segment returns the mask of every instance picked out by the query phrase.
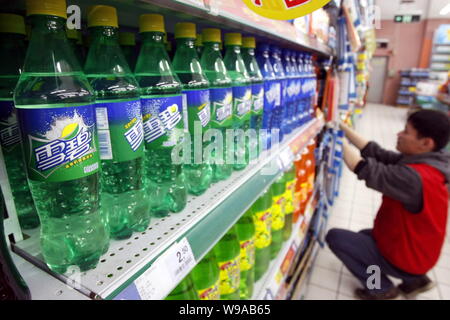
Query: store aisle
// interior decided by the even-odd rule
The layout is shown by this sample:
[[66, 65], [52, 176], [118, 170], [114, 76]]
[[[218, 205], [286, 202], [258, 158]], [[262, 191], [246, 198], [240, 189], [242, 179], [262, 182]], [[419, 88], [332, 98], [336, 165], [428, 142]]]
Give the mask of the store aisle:
[[[340, 195], [335, 204], [329, 221], [328, 228], [343, 228], [355, 231], [372, 227], [373, 220], [381, 202], [381, 194], [366, 187], [364, 182], [357, 180], [356, 176], [345, 167], [340, 188]], [[354, 300], [353, 293], [356, 288], [361, 287], [360, 283], [356, 280], [330, 250], [327, 246], [319, 252], [307, 286], [305, 300]], [[396, 134], [403, 129], [407, 115], [407, 109], [401, 109], [382, 105], [368, 104], [361, 118], [357, 122], [356, 127], [359, 133], [372, 140], [376, 141], [386, 148], [394, 150], [396, 142]], [[418, 296], [417, 299], [450, 299], [450, 256], [450, 235], [447, 233], [447, 240], [440, 259], [437, 265], [428, 275], [439, 284], [435, 288]], [[393, 279], [394, 283], [400, 283], [398, 279]], [[447, 229], [450, 230], [450, 223]]]

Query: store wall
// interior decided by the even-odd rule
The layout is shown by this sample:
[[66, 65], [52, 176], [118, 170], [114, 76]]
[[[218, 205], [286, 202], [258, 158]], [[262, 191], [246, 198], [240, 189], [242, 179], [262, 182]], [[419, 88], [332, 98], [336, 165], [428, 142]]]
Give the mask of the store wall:
[[441, 24], [448, 23], [448, 19], [429, 19], [415, 23], [405, 24], [395, 23], [391, 20], [382, 20], [381, 25], [381, 29], [376, 30], [376, 35], [378, 39], [389, 39], [389, 44], [387, 49], [377, 49], [375, 56], [386, 56], [389, 58], [387, 79], [384, 86], [384, 95], [383, 104], [395, 105], [398, 91], [400, 84], [400, 76], [399, 71], [412, 68], [428, 68], [431, 54], [434, 32]]

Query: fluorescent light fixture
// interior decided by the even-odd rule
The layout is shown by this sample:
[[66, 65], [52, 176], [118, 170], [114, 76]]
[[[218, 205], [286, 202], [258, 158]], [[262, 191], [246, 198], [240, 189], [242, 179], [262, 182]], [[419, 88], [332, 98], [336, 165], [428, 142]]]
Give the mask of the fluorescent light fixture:
[[449, 14], [450, 12], [450, 4], [447, 4], [446, 6], [441, 9], [440, 14], [441, 15], [443, 15], [444, 16]]

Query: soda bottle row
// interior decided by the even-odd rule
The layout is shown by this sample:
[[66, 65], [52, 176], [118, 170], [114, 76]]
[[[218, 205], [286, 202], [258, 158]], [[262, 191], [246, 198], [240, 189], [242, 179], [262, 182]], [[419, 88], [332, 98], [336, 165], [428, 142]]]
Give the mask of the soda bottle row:
[[[223, 59], [220, 49], [222, 41], [220, 29], [207, 28], [202, 31], [202, 51], [200, 59], [195, 43], [197, 36], [195, 24], [178, 22], [175, 26], [176, 51], [172, 62], [166, 51], [164, 17], [156, 14], [142, 14], [138, 20], [142, 43], [137, 60], [133, 62], [133, 36], [123, 34], [120, 46], [117, 11], [114, 7], [101, 5], [89, 7], [87, 23], [90, 42], [84, 66], [80, 65], [84, 54], [80, 47], [79, 36], [66, 31], [66, 4], [64, 0], [27, 0], [27, 14], [32, 30], [25, 56], [25, 27], [23, 17], [12, 14], [1, 14], [0, 34], [5, 44], [1, 49], [0, 77], [5, 80], [0, 87], [1, 135], [2, 148], [19, 218], [23, 228], [32, 228], [41, 223], [41, 249], [47, 265], [54, 271], [62, 273], [72, 264], [84, 271], [95, 267], [101, 255], [108, 250], [109, 238], [120, 239], [129, 238], [133, 232], [142, 232], [148, 227], [151, 217], [162, 217], [185, 209], [188, 193], [199, 195], [205, 192], [212, 183], [229, 178], [233, 170], [243, 170], [249, 161], [250, 144], [241, 133], [250, 128], [257, 129], [292, 128], [311, 117], [313, 94], [305, 94], [287, 99], [287, 92], [295, 92], [299, 87], [312, 88], [312, 63], [309, 57], [302, 62], [303, 73], [296, 72], [299, 68], [292, 67], [291, 78], [286, 77], [278, 48], [270, 48], [263, 45], [258, 50], [262, 53], [257, 60], [255, 39], [231, 32], [225, 35], [226, 54]], [[228, 128], [239, 132], [231, 141], [223, 142], [225, 153], [211, 155], [215, 162], [205, 161], [196, 148], [196, 135], [204, 136], [210, 128], [225, 132]], [[183, 163], [174, 162], [174, 152], [182, 149]], [[200, 139], [201, 150], [206, 150], [213, 142]], [[232, 164], [224, 155], [232, 152]], [[300, 111], [309, 115], [300, 118]]]

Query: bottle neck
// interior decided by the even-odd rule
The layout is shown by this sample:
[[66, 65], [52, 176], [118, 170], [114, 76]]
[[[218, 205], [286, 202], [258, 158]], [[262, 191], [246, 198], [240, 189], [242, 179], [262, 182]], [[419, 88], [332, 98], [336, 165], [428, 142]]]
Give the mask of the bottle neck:
[[158, 45], [164, 47], [164, 33], [162, 32], [145, 32], [141, 34], [142, 37], [142, 41], [143, 45]]
[[98, 27], [93, 27], [89, 28], [89, 32], [91, 33], [91, 37], [92, 41], [91, 46], [94, 45], [105, 44], [114, 45], [118, 45], [118, 29], [114, 27], [106, 26], [96, 26]]
[[197, 52], [195, 48], [195, 38], [180, 38], [176, 40], [177, 46], [173, 62], [173, 66], [177, 72], [200, 73], [202, 70], [193, 70], [198, 68], [196, 67], [200, 67], [199, 58]]
[[242, 53], [250, 56], [255, 57], [256, 53], [255, 55], [255, 49], [253, 48], [243, 48], [242, 51]]

